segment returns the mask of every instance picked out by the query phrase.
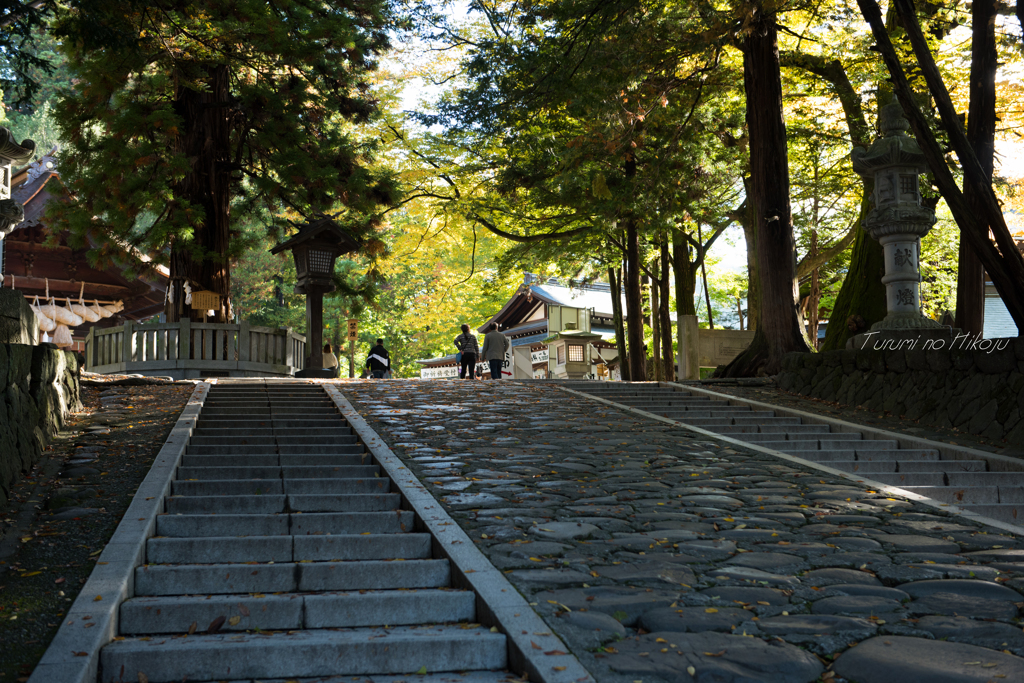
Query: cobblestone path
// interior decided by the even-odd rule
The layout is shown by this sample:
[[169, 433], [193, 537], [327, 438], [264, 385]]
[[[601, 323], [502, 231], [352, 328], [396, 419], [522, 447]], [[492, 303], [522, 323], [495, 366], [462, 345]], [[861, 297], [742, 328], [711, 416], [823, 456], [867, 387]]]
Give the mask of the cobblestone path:
[[1020, 616], [1024, 601], [1024, 545], [1017, 538], [912, 501], [903, 500], [767, 456], [735, 448], [565, 392], [554, 386], [508, 382], [379, 381], [341, 384], [340, 388], [464, 528], [493, 563], [502, 570], [601, 683], [677, 681], [766, 682], [854, 681], [861, 683], [1024, 681], [1024, 636]]

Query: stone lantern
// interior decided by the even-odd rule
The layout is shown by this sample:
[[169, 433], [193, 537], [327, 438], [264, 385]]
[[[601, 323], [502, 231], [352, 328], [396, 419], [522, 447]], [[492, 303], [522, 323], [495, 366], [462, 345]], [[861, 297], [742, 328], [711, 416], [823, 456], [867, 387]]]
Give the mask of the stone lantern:
[[904, 133], [911, 127], [895, 97], [891, 103], [882, 107], [879, 113], [879, 121], [882, 137], [876, 140], [867, 151], [857, 146], [851, 153], [854, 170], [864, 178], [874, 179], [873, 208], [861, 225], [871, 237], [880, 242], [884, 249], [885, 271], [882, 281], [886, 286], [887, 316], [870, 327], [871, 331], [884, 333], [879, 337], [910, 337], [931, 329], [949, 329], [921, 314], [919, 288], [921, 279], [919, 270], [920, 242], [936, 222], [934, 211], [922, 205], [919, 187], [919, 176], [929, 170], [924, 155], [915, 140]]
[[332, 373], [323, 369], [322, 349], [323, 329], [323, 295], [335, 290], [333, 279], [334, 264], [337, 256], [358, 250], [359, 245], [355, 238], [329, 218], [322, 218], [301, 226], [297, 234], [272, 248], [271, 253], [276, 254], [286, 250], [292, 251], [298, 280], [293, 292], [306, 295], [307, 347], [308, 357], [305, 369], [296, 373], [297, 377], [331, 377]]

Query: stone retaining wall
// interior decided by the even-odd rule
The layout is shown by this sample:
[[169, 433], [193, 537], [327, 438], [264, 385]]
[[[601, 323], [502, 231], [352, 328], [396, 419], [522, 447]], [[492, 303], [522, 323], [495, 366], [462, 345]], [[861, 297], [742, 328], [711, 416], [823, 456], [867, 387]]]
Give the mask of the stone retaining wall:
[[61, 350], [51, 343], [35, 346], [19, 344], [0, 344], [0, 507], [7, 504], [11, 485], [39, 459], [48, 441], [62, 427], [70, 412], [81, 409], [79, 378], [79, 359], [77, 354]]
[[38, 343], [39, 335], [36, 317], [20, 290], [0, 288], [0, 343], [21, 344], [33, 345]]
[[820, 353], [796, 353], [785, 356], [777, 384], [782, 390], [848, 405], [889, 412], [907, 419], [948, 428], [953, 427], [992, 439], [1003, 439], [1019, 448], [1024, 441], [1024, 338], [995, 340], [989, 351], [960, 349], [949, 351], [899, 350], [845, 350]]

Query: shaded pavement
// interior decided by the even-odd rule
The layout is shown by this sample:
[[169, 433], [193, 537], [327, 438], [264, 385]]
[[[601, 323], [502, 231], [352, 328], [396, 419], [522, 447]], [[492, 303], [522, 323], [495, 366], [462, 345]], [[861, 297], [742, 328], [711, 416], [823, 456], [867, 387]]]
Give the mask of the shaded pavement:
[[65, 612], [73, 602], [121, 518], [195, 385], [191, 383], [158, 383], [129, 378], [108, 377], [101, 382], [82, 382], [83, 411], [70, 417], [67, 425], [48, 447], [42, 459], [11, 490], [11, 502], [0, 517], [0, 644], [0, 683], [25, 682], [58, 629]]
[[1024, 680], [1024, 636], [1018, 619], [1024, 602], [1024, 547], [1017, 538], [925, 505], [876, 492], [856, 483], [711, 439], [564, 392], [549, 383], [380, 381], [341, 383], [340, 389], [466, 530], [489, 559], [504, 572], [599, 681], [713, 680], [718, 681], [973, 681]]

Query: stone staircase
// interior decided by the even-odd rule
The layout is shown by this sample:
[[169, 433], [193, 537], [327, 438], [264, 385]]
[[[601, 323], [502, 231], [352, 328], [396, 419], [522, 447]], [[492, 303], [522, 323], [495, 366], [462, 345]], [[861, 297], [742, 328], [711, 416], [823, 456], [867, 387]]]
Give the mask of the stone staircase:
[[120, 606], [119, 637], [101, 650], [101, 681], [243, 681], [316, 677], [340, 681], [342, 677], [458, 672], [478, 683], [506, 680], [507, 649], [505, 636], [477, 624], [475, 593], [452, 588], [450, 561], [433, 557], [430, 533], [417, 533], [418, 521], [360, 443], [323, 389], [315, 384], [283, 383], [226, 383], [212, 387], [157, 525], [157, 535], [147, 541], [147, 563], [136, 569], [133, 596]]
[[676, 388], [645, 384], [590, 382], [565, 382], [563, 386], [739, 440], [772, 449], [932, 498], [940, 502], [958, 505], [1001, 521], [1018, 524], [1018, 511], [1024, 521], [1024, 472], [989, 472], [984, 460], [943, 460], [938, 450], [901, 449], [896, 440], [868, 439], [856, 432], [834, 432], [829, 425], [803, 424], [801, 418], [776, 416], [773, 411], [752, 410], [749, 406], [732, 404], [731, 397], [723, 395], [718, 399]]

